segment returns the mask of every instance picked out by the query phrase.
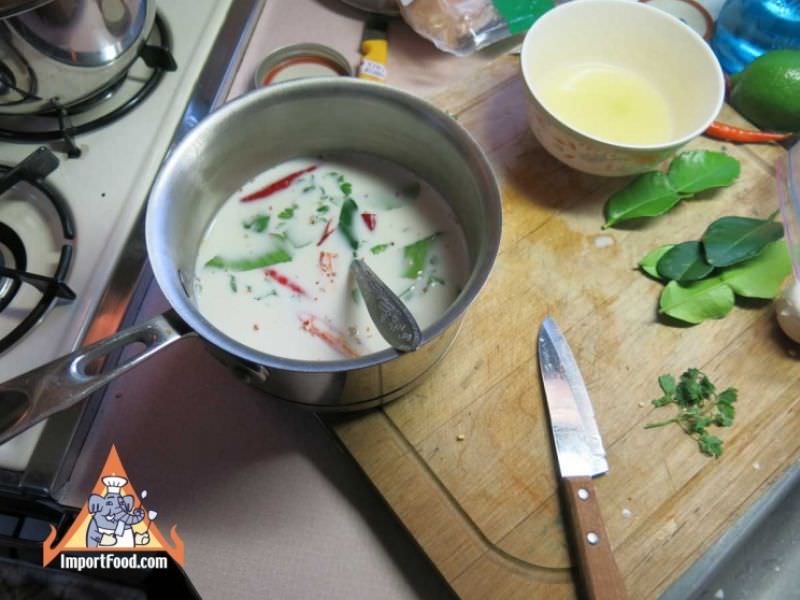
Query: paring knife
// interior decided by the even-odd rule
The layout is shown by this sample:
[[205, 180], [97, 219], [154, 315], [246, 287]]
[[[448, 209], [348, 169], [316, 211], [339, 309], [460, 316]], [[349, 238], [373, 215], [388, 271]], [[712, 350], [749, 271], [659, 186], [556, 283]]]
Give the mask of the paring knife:
[[538, 337], [538, 357], [565, 499], [567, 504], [579, 571], [585, 596], [593, 600], [617, 600], [626, 598], [623, 580], [613, 556], [591, 477], [608, 472], [608, 463], [587, 390], [567, 342], [555, 322], [548, 316], [542, 323]]

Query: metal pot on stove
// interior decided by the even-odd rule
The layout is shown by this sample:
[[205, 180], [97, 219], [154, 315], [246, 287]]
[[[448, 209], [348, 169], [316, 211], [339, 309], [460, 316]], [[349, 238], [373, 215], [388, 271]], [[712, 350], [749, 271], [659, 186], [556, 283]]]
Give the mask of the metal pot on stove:
[[119, 80], [140, 54], [154, 23], [156, 12], [154, 0], [0, 0], [0, 114], [33, 114], [49, 112], [81, 102], [101, 93]]
[[[452, 117], [413, 95], [379, 84], [344, 77], [295, 80], [255, 91], [225, 105], [200, 123], [169, 155], [152, 189], [147, 208], [146, 231], [148, 255], [156, 279], [172, 310], [0, 385], [0, 443], [50, 415], [72, 405], [167, 346], [187, 336], [200, 336], [215, 356], [272, 397], [320, 411], [359, 410], [388, 402], [416, 387], [446, 353], [456, 335], [462, 317], [486, 282], [498, 253], [502, 221], [500, 193], [492, 169], [477, 143]], [[469, 251], [470, 275], [457, 298], [433, 324], [423, 330], [420, 348], [404, 354], [390, 348], [371, 354], [333, 361], [314, 361], [291, 359], [259, 351], [217, 329], [199, 310], [191, 286], [198, 249], [207, 227], [224, 201], [244, 183], [268, 167], [295, 157], [351, 150], [384, 159], [410, 170], [438, 190], [458, 217]], [[146, 348], [103, 374], [92, 374], [89, 366], [116, 349], [139, 342]]]

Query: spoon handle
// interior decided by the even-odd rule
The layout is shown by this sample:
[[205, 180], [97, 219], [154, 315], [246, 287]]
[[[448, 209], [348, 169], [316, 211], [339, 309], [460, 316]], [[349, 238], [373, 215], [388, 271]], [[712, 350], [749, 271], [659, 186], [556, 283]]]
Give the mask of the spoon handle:
[[352, 264], [357, 284], [365, 302], [368, 311], [377, 329], [388, 343], [397, 350], [403, 352], [415, 351], [420, 345], [422, 336], [418, 323], [403, 302], [374, 272], [362, 259], [356, 259]]

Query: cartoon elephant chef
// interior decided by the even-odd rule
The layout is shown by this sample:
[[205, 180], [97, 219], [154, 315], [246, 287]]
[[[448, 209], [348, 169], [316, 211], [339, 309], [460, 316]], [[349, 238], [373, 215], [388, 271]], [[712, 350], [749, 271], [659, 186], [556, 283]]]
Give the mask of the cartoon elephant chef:
[[124, 477], [114, 476], [106, 476], [101, 479], [107, 490], [104, 496], [93, 494], [88, 498], [88, 508], [93, 517], [87, 530], [86, 547], [110, 547], [131, 548], [137, 545], [146, 545], [149, 541], [149, 533], [134, 533], [133, 526], [143, 521], [145, 517], [144, 511], [141, 507], [134, 509], [134, 497], [130, 495], [123, 495], [122, 488], [129, 482]]

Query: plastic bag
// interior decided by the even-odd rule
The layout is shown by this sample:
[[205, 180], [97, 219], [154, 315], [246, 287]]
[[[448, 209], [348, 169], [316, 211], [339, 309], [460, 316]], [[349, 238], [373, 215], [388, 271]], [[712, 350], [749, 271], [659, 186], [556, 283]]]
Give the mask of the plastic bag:
[[433, 42], [438, 48], [447, 52], [462, 56], [516, 34], [526, 31], [538, 17], [554, 6], [553, 0], [399, 0], [402, 13], [406, 21], [417, 33]]
[[781, 214], [784, 225], [789, 252], [792, 262], [795, 278], [800, 282], [800, 142], [796, 142], [787, 154], [780, 157], [776, 163], [776, 177]]

